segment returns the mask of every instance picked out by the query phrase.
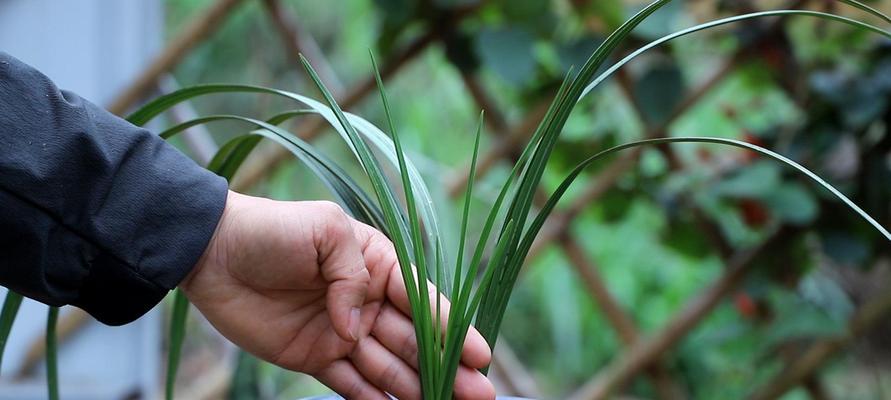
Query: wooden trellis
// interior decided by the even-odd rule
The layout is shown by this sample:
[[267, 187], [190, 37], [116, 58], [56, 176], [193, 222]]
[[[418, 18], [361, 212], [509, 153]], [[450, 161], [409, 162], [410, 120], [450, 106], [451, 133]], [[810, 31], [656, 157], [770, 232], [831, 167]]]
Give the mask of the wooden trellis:
[[[751, 261], [762, 250], [773, 245], [792, 228], [782, 228], [754, 248], [735, 250], [722, 240], [717, 228], [703, 218], [699, 218], [700, 228], [713, 239], [726, 267], [719, 278], [691, 299], [656, 332], [641, 332], [635, 322], [614, 297], [598, 271], [597, 264], [570, 233], [574, 217], [614, 186], [618, 179], [637, 165], [641, 150], [632, 150], [622, 155], [585, 185], [585, 189], [570, 205], [555, 212], [541, 232], [529, 255], [531, 261], [547, 247], [556, 246], [564, 255], [626, 349], [569, 397], [574, 400], [601, 399], [620, 389], [635, 377], [642, 376], [651, 381], [659, 399], [671, 400], [686, 398], [683, 388], [673, 379], [662, 358], [709, 314], [722, 300], [735, 291], [753, 267]], [[219, 0], [196, 17], [108, 108], [113, 112], [122, 114], [155, 91], [173, 69], [198, 45], [225, 24], [226, 18], [247, 1], [241, 0]], [[885, 295], [866, 303], [852, 315], [847, 335], [814, 341], [798, 358], [793, 359], [766, 385], [753, 391], [752, 399], [773, 399], [815, 377], [815, 372], [824, 362], [891, 312], [891, 290]], [[481, 157], [476, 176], [481, 178], [497, 163], [518, 154], [542, 117], [550, 101], [550, 95], [529, 110], [525, 119], [511, 126], [477, 77], [455, 66], [477, 106], [486, 110], [488, 129], [495, 137], [494, 143]], [[335, 92], [343, 109], [352, 108], [374, 90], [374, 78], [370, 75], [350, 87], [343, 87], [310, 35], [301, 29], [298, 19], [276, 0], [259, 0], [280, 37], [289, 58], [296, 59], [298, 52], [308, 54]], [[630, 89], [628, 77], [618, 76], [620, 87], [646, 128], [645, 137], [663, 137], [675, 120], [697, 104], [744, 60], [753, 56], [758, 45], [775, 38], [784, 20], [780, 19], [758, 29], [761, 38], [742, 47], [697, 88], [688, 94], [665, 121], [656, 125], [647, 124]], [[386, 80], [433, 46], [448, 39], [438, 29], [447, 29], [477, 10], [478, 6], [468, 6], [453, 13], [451, 20], [435, 26], [392, 54], [383, 64], [382, 75]], [[270, 170], [290, 158], [290, 154], [278, 147], [258, 148], [262, 155], [250, 158], [233, 184], [233, 189], [246, 190], [259, 183]], [[493, 373], [501, 390], [512, 390], [516, 395], [532, 397], [538, 395], [534, 382], [527, 382], [530, 376], [514, 358], [496, 359]], [[304, 140], [311, 141], [325, 126], [320, 120], [309, 120], [292, 128]], [[60, 339], [88, 319], [81, 311], [66, 315], [61, 322]], [[455, 171], [448, 187], [449, 193], [455, 198], [467, 183], [468, 167]], [[207, 153], [207, 141], [198, 140], [187, 143], [200, 153]], [[43, 352], [37, 343], [28, 358], [38, 360]], [[668, 146], [658, 148], [671, 160], [677, 160]], [[804, 5], [807, 1], [795, 1], [788, 5], [792, 8]], [[498, 343], [509, 353], [509, 345], [502, 340]], [[523, 382], [511, 381], [518, 376], [525, 377]], [[670, 163], [672, 169], [683, 168], [676, 163]]]

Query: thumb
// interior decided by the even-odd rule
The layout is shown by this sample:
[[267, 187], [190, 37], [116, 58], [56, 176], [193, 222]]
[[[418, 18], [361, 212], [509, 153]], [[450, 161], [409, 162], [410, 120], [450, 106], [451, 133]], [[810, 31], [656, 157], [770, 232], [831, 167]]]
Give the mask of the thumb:
[[318, 243], [319, 262], [321, 275], [328, 284], [326, 300], [329, 316], [335, 331], [343, 340], [352, 341], [358, 340], [361, 317], [361, 309], [364, 304], [370, 281], [370, 274], [366, 268], [360, 245], [355, 236], [348, 216], [338, 208], [339, 215], [321, 219], [325, 227]]
[[369, 283], [369, 274], [365, 267], [348, 276], [330, 281], [327, 293], [327, 305], [334, 329], [341, 338], [348, 341], [356, 341], [360, 334], [359, 330], [361, 318], [361, 308], [364, 303]]

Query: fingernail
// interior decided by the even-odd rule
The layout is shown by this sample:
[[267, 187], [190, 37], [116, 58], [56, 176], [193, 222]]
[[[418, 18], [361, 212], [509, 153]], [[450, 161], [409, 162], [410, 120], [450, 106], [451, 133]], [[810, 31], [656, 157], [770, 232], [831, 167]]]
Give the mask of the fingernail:
[[349, 332], [353, 340], [358, 340], [360, 323], [360, 309], [355, 307], [351, 309], [349, 324]]

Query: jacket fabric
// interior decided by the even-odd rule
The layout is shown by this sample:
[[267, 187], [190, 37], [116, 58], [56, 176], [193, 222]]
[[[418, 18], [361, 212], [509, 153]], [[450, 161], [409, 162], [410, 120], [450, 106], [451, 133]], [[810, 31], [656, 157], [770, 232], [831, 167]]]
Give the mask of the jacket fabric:
[[220, 219], [226, 201], [227, 181], [205, 170], [153, 133], [135, 126], [68, 91], [59, 90], [46, 76], [7, 54], [0, 52], [0, 285], [44, 303], [57, 306], [68, 304], [83, 308], [101, 322], [112, 325], [126, 324], [144, 314], [184, 279], [202, 255]]

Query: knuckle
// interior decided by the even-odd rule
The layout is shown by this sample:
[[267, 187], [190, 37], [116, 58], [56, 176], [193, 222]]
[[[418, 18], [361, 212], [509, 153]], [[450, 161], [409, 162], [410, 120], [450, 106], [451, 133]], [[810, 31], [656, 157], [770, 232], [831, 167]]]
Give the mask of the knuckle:
[[326, 219], [333, 219], [338, 220], [346, 218], [346, 214], [342, 208], [336, 203], [329, 201], [317, 201], [314, 205], [315, 209], [320, 215]]
[[397, 387], [397, 382], [400, 374], [398, 362], [390, 362], [388, 366], [383, 370], [379, 379], [381, 383], [381, 387], [385, 392], [392, 393]]
[[351, 399], [355, 398], [356, 399], [361, 398], [360, 396], [362, 395], [363, 389], [361, 382], [357, 381], [353, 381], [349, 386], [343, 394], [345, 398]]
[[317, 225], [320, 229], [319, 234], [325, 237], [333, 238], [337, 239], [353, 233], [352, 228], [347, 215], [343, 209], [338, 204], [328, 201], [317, 201], [312, 205], [313, 211], [316, 215], [318, 221]]
[[413, 364], [417, 362], [418, 351], [419, 351], [417, 342], [415, 338], [414, 333], [407, 333], [402, 340], [402, 344], [400, 348], [403, 353], [403, 358]]
[[392, 242], [388, 238], [382, 234], [377, 234], [369, 238], [364, 250], [364, 253], [370, 258], [370, 262], [375, 265], [386, 265], [388, 266], [398, 264], [398, 262], [394, 246]]
[[372, 236], [369, 240], [369, 248], [379, 252], [382, 254], [391, 254], [395, 253], [395, 249], [393, 243], [384, 235], [379, 233]]

